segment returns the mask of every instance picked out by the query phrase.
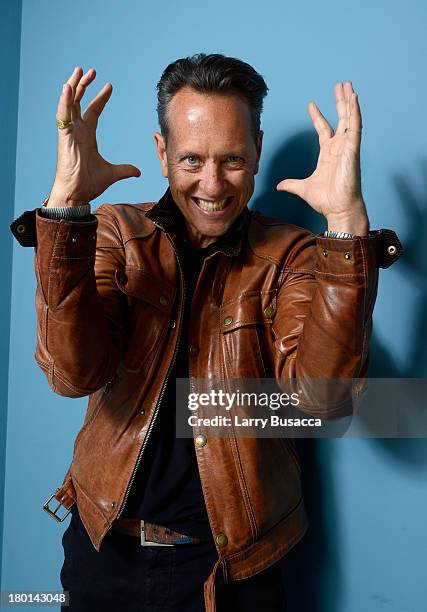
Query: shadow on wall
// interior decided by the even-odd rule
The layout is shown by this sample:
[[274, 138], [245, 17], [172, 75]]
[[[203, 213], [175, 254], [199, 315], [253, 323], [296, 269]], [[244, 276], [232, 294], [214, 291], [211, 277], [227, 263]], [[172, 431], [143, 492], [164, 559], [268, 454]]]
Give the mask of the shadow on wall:
[[394, 181], [395, 188], [400, 198], [403, 214], [407, 220], [408, 226], [408, 238], [404, 246], [405, 252], [401, 262], [403, 274], [410, 273], [416, 280], [416, 288], [418, 295], [417, 311], [411, 314], [413, 319], [408, 322], [415, 331], [414, 337], [416, 339], [403, 376], [408, 377], [418, 377], [423, 378], [427, 376], [427, 259], [425, 255], [425, 250], [427, 235], [427, 157], [420, 162], [422, 184], [424, 185], [424, 193], [417, 193], [411, 181], [406, 177], [400, 174], [396, 175]]
[[[344, 591], [342, 553], [340, 542], [340, 511], [339, 492], [334, 490], [333, 467], [334, 446], [327, 440], [297, 439], [303, 472], [303, 487], [310, 527], [306, 535], [286, 556], [283, 567], [289, 611], [300, 610], [315, 612], [340, 612], [342, 595]], [[398, 367], [387, 349], [374, 334], [371, 341], [371, 357], [370, 376], [388, 378], [411, 377], [422, 377], [426, 375], [427, 366], [427, 258], [420, 258], [427, 233], [427, 192], [422, 198], [414, 192], [409, 182], [401, 176], [395, 178], [395, 187], [401, 198], [403, 213], [411, 218], [410, 243], [404, 245], [405, 253], [400, 263], [403, 274], [407, 270], [419, 277], [420, 300], [418, 310], [412, 318], [418, 332], [413, 336], [418, 339], [411, 357], [404, 369]], [[251, 208], [269, 216], [307, 228], [314, 233], [321, 233], [326, 227], [325, 220], [299, 198], [290, 194], [277, 192], [276, 186], [279, 181], [288, 178], [305, 178], [315, 170], [318, 153], [318, 137], [313, 131], [304, 131], [287, 140], [268, 163], [268, 168], [264, 175], [264, 188], [252, 202]], [[378, 445], [387, 460], [402, 463], [415, 470], [425, 470], [427, 466], [427, 442], [422, 439], [372, 439], [372, 443]], [[427, 164], [424, 164], [424, 179], [427, 186]]]
[[[370, 377], [399, 378], [427, 378], [427, 258], [423, 256], [427, 233], [427, 158], [420, 162], [422, 182], [425, 187], [423, 193], [418, 193], [414, 188], [412, 181], [400, 174], [394, 176], [394, 187], [400, 199], [402, 211], [408, 225], [408, 236], [404, 245], [404, 254], [399, 263], [403, 276], [407, 275], [415, 280], [414, 292], [417, 291], [416, 311], [409, 313], [407, 319], [414, 332], [412, 336], [414, 341], [404, 367], [399, 368], [383, 344], [374, 336], [372, 343]], [[427, 466], [427, 439], [387, 439], [373, 439], [387, 460], [404, 464], [409, 471], [425, 473]], [[403, 396], [402, 403], [406, 402]]]
[[298, 197], [285, 192], [277, 192], [276, 187], [277, 183], [286, 178], [304, 178], [310, 175], [316, 167], [318, 151], [318, 140], [317, 135], [309, 130], [297, 134], [286, 142], [268, 162], [268, 167], [264, 174], [264, 188], [258, 197], [252, 200], [251, 209], [260, 211], [264, 214], [308, 229], [315, 233], [323, 231], [326, 227], [325, 220], [317, 213], [306, 203]]

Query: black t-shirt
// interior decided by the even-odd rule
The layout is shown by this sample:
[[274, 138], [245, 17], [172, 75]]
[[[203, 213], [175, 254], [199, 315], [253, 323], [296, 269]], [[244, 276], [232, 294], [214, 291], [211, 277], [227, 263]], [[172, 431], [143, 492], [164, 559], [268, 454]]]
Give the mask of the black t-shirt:
[[154, 428], [151, 433], [126, 503], [126, 507], [121, 516], [134, 517], [165, 526], [189, 536], [198, 537], [204, 540], [213, 540], [204, 501], [195, 453], [193, 438], [177, 438], [175, 434], [175, 410], [176, 378], [189, 378], [188, 353], [188, 331], [191, 299], [204, 259], [211, 248], [194, 249], [183, 239], [180, 246], [180, 258], [182, 262], [186, 292], [182, 328], [174, 366], [168, 380]]
[[[164, 526], [189, 536], [198, 537], [206, 541], [213, 541], [201, 485], [193, 438], [176, 438], [176, 378], [189, 378], [189, 351], [188, 334], [191, 300], [205, 257], [216, 250], [217, 246], [236, 242], [241, 237], [240, 217], [233, 225], [227, 233], [214, 243], [203, 249], [197, 249], [192, 247], [186, 234], [184, 219], [171, 197], [168, 202], [168, 213], [171, 213], [175, 223], [178, 249], [183, 268], [185, 288], [185, 297], [182, 329], [174, 365], [169, 377], [156, 420], [137, 470], [126, 504], [121, 516], [138, 518]], [[217, 256], [212, 259], [217, 262]]]

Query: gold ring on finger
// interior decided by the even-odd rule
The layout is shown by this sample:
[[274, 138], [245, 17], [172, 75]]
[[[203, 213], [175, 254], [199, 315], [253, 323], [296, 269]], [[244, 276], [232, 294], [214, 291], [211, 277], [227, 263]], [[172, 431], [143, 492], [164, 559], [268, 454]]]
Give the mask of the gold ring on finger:
[[72, 125], [72, 121], [65, 121], [58, 119], [56, 119], [56, 124], [59, 129], [64, 129], [69, 127]]

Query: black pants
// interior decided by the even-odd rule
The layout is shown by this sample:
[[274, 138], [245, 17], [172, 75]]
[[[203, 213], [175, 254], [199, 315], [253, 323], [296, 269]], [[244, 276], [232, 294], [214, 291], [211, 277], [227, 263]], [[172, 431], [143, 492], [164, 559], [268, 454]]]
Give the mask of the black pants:
[[[63, 534], [64, 561], [60, 575], [63, 591], [69, 591], [69, 607], [62, 608], [71, 612], [204, 612], [203, 584], [209, 575], [217, 558], [216, 550], [212, 543], [166, 547], [142, 547], [136, 537], [124, 535], [110, 530], [103, 540], [99, 553], [95, 550], [79, 517], [77, 507], [73, 506], [71, 522]], [[218, 612], [284, 612], [287, 607], [280, 566], [278, 562], [266, 570], [245, 580], [218, 586], [216, 599]]]

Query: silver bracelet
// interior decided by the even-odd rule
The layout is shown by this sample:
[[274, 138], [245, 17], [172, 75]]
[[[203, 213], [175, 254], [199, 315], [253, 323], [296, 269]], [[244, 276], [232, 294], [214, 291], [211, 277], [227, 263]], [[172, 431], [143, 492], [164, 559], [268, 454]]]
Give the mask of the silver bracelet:
[[52, 219], [58, 220], [62, 219], [66, 219], [73, 220], [82, 218], [91, 214], [91, 207], [90, 203], [78, 205], [59, 207], [47, 207], [48, 197], [43, 202], [43, 206], [39, 209], [41, 216]]
[[344, 232], [336, 231], [325, 230], [324, 233], [324, 237], [334, 238], [338, 238], [351, 239], [355, 237], [356, 236], [348, 232]]

